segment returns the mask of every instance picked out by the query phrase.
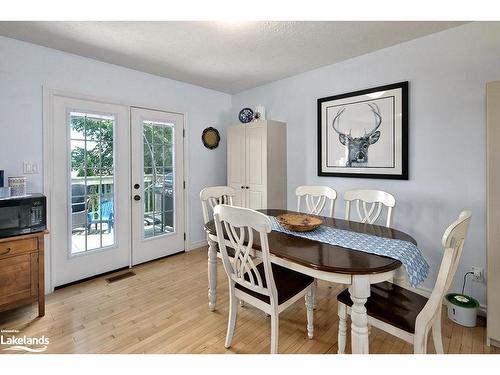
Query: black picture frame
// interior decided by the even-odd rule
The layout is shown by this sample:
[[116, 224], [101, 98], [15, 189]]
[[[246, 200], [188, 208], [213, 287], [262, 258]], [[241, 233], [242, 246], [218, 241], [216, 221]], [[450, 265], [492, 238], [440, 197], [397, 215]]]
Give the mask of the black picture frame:
[[[409, 81], [405, 81], [371, 88], [317, 99], [317, 143], [318, 157], [317, 162], [318, 176], [331, 177], [365, 178], [380, 179], [409, 180], [408, 160], [409, 148], [408, 136], [409, 132], [408, 93]], [[354, 173], [346, 172], [327, 172], [323, 170], [323, 141], [322, 137], [323, 129], [323, 103], [384, 91], [390, 90], [400, 90], [401, 100], [401, 153], [400, 157], [401, 163], [401, 169], [400, 173], [371, 173], [370, 167], [366, 167], [367, 173], [362, 173], [358, 172]]]

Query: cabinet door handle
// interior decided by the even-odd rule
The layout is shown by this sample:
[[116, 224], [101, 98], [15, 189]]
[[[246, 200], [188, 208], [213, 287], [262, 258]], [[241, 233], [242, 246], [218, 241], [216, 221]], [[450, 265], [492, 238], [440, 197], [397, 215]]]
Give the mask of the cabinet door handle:
[[11, 250], [10, 246], [9, 248], [7, 248], [5, 252], [1, 253], [0, 256], [7, 255]]
[[246, 186], [241, 186], [241, 189], [244, 189], [245, 187]]
[[246, 186], [246, 189], [249, 189], [249, 186]]

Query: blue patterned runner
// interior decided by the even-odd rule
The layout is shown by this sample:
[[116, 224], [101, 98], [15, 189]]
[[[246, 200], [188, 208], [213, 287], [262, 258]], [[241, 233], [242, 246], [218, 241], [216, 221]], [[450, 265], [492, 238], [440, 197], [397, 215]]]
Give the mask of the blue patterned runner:
[[275, 217], [269, 216], [272, 223], [272, 230], [287, 234], [346, 248], [389, 257], [400, 261], [406, 269], [410, 286], [415, 287], [422, 283], [428, 277], [429, 266], [422, 254], [415, 244], [402, 240], [385, 238], [372, 235], [344, 230], [326, 226], [321, 226], [315, 230], [310, 232], [297, 232], [291, 231], [281, 226], [277, 221]]

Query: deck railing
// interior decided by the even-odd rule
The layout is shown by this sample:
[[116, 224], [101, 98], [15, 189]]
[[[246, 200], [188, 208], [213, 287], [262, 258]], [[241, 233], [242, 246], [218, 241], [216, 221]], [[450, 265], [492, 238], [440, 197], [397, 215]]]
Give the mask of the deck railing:
[[[85, 195], [88, 197], [107, 196], [111, 197], [113, 193], [114, 180], [113, 176], [92, 176], [88, 177], [72, 177], [72, 185], [80, 185], [87, 186]], [[155, 195], [154, 180], [154, 174], [149, 174], [144, 176], [144, 191], [143, 198], [145, 206], [145, 212], [146, 214], [154, 212], [155, 202], [155, 198], [157, 208], [159, 204], [158, 199], [158, 190]], [[98, 199], [90, 199], [88, 203], [88, 211], [92, 212], [98, 210]], [[162, 180], [158, 181], [158, 175], [157, 178], [157, 183], [160, 184]]]

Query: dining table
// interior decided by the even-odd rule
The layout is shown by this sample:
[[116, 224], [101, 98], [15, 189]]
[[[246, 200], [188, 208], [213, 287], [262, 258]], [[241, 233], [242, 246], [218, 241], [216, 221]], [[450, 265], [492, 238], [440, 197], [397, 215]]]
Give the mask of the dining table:
[[[290, 269], [324, 281], [343, 284], [348, 288], [353, 304], [351, 310], [351, 346], [353, 354], [362, 354], [369, 353], [369, 333], [367, 312], [365, 304], [370, 295], [370, 285], [390, 280], [401, 285], [406, 283], [406, 272], [400, 261], [387, 256], [378, 255], [371, 253], [334, 245], [273, 230], [268, 234], [268, 238], [271, 262]], [[410, 242], [416, 245], [416, 241], [409, 235], [399, 230], [383, 226], [327, 217], [321, 217], [324, 226], [385, 238]], [[208, 236], [208, 263], [209, 285], [208, 296], [210, 309], [215, 310], [217, 291], [217, 235], [214, 221], [210, 220], [205, 226]], [[292, 214], [298, 212], [279, 209], [262, 209], [257, 211], [273, 217], [288, 213]], [[257, 235], [253, 246], [256, 251], [260, 250], [259, 238]]]

